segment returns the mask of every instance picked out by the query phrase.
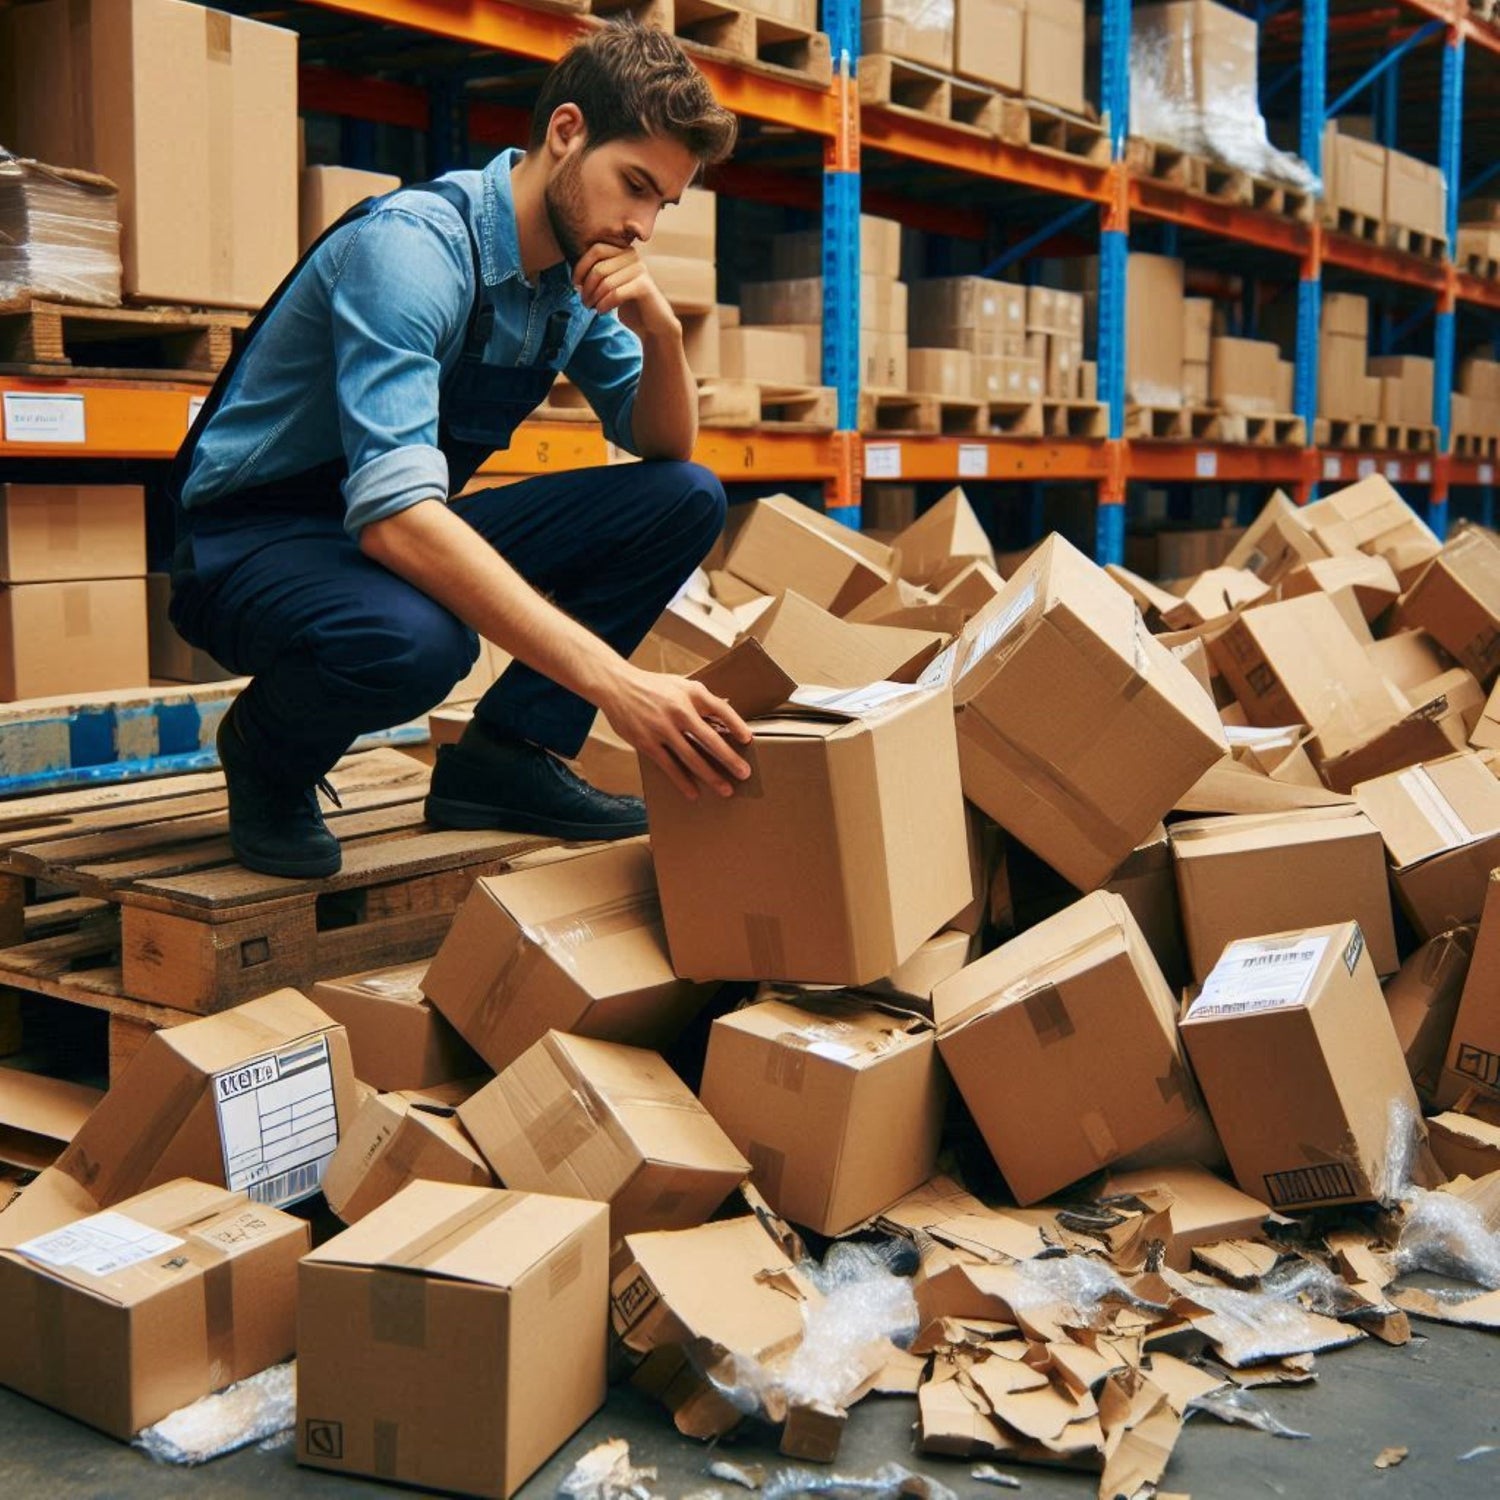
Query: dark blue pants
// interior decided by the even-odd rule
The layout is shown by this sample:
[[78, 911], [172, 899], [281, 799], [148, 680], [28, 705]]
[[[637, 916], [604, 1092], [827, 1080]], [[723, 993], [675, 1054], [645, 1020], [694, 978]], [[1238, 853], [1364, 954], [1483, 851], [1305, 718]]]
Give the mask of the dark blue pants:
[[[309, 785], [328, 770], [359, 735], [412, 720], [443, 700], [478, 657], [477, 635], [435, 600], [364, 554], [344, 531], [340, 514], [246, 513], [195, 516], [189, 567], [179, 553], [172, 614], [182, 634], [230, 670], [254, 679], [238, 701], [235, 720], [261, 764], [289, 782]], [[693, 463], [653, 461], [541, 476], [460, 498], [451, 506], [535, 588], [625, 656], [632, 652], [716, 539], [725, 518], [725, 492], [714, 474]], [[533, 741], [567, 757], [578, 753], [596, 711], [594, 706], [518, 662], [477, 703], [476, 720], [499, 735]]]

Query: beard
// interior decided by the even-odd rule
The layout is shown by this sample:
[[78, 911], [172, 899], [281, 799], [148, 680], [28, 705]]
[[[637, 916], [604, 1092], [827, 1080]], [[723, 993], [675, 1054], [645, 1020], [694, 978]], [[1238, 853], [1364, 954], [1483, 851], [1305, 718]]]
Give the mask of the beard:
[[587, 247], [583, 213], [580, 159], [575, 155], [564, 163], [544, 188], [544, 204], [552, 234], [570, 268], [579, 260]]

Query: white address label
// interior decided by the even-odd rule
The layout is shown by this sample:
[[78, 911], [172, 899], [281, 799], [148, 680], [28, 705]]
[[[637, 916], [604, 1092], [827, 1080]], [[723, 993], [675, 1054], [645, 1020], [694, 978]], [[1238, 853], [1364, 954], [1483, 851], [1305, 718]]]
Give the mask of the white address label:
[[865, 477], [871, 479], [897, 479], [901, 477], [901, 447], [899, 443], [867, 445], [865, 449]]
[[82, 395], [6, 393], [3, 398], [4, 434], [7, 441], [16, 443], [81, 444], [86, 441], [85, 399]]
[[1316, 937], [1283, 941], [1250, 940], [1232, 943], [1214, 968], [1188, 1012], [1188, 1019], [1197, 1020], [1263, 1012], [1301, 1005], [1329, 942], [1326, 934]]
[[960, 444], [958, 451], [958, 475], [964, 478], [983, 478], [989, 475], [989, 448], [983, 444]]
[[105, 1277], [137, 1263], [157, 1257], [181, 1246], [185, 1242], [116, 1212], [103, 1212], [17, 1246], [20, 1253], [43, 1265], [76, 1270], [95, 1277]]

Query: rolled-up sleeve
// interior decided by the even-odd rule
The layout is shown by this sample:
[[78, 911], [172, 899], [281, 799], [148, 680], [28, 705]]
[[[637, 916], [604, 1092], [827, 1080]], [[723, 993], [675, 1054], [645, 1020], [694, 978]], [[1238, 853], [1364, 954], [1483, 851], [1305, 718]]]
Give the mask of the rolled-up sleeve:
[[441, 353], [462, 331], [473, 296], [471, 256], [460, 220], [454, 215], [457, 238], [428, 216], [391, 207], [362, 220], [336, 271], [330, 302], [341, 439], [349, 473], [343, 485], [346, 530], [357, 538], [364, 527], [428, 498], [448, 499], [448, 465], [438, 443]]
[[581, 390], [600, 419], [606, 438], [638, 457], [632, 429], [633, 412], [642, 366], [641, 341], [611, 313], [596, 315], [565, 366], [565, 374]]

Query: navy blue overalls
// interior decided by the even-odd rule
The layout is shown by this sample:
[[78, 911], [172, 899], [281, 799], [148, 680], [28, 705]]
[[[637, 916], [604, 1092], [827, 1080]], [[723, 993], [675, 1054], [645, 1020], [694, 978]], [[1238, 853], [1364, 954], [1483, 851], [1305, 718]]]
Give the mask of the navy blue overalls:
[[[307, 251], [256, 316], [210, 393], [175, 460], [170, 483], [179, 518], [171, 616], [180, 633], [230, 670], [254, 678], [236, 705], [237, 726], [265, 771], [301, 787], [317, 781], [360, 734], [410, 721], [441, 701], [471, 667], [479, 651], [476, 634], [435, 600], [367, 556], [344, 530], [344, 458], [187, 510], [180, 500], [197, 444], [243, 355], [323, 239], [369, 212], [373, 198], [352, 208]], [[451, 507], [538, 589], [625, 656], [632, 652], [715, 539], [725, 515], [723, 488], [710, 472], [692, 463], [657, 461], [541, 476], [449, 501]], [[549, 327], [536, 367], [511, 367], [484, 363], [494, 316], [480, 277], [478, 247], [465, 193], [439, 180], [417, 186], [453, 202], [468, 228], [477, 291], [461, 355], [439, 390], [438, 429], [452, 493], [464, 487], [491, 452], [507, 447], [516, 427], [537, 408], [555, 380], [565, 327]], [[529, 740], [567, 757], [578, 753], [596, 709], [530, 668], [516, 662], [476, 705], [476, 718], [498, 736]]]

